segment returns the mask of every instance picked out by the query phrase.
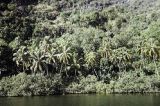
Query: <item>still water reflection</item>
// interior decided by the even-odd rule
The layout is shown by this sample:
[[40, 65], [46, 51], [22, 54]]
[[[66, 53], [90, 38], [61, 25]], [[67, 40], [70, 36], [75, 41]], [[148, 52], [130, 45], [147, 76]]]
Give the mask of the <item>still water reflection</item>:
[[67, 95], [65, 96], [56, 96], [38, 97], [0, 97], [0, 106], [160, 106], [160, 95]]

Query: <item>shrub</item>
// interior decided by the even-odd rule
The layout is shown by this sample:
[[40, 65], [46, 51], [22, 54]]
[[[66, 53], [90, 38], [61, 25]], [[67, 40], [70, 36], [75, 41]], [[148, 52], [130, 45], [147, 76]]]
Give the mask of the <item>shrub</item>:
[[16, 8], [16, 4], [8, 4], [7, 6], [9, 10], [14, 10]]
[[34, 76], [35, 75], [28, 75], [24, 73], [21, 73], [15, 76], [3, 78], [2, 79], [0, 82], [0, 96], [24, 96], [41, 95], [52, 95], [58, 93], [59, 93], [61, 85], [61, 77], [58, 75], [57, 75], [50, 77], [45, 76], [38, 74]]
[[97, 81], [99, 80], [95, 77], [97, 76], [91, 75], [86, 76], [88, 77], [81, 77], [79, 81], [80, 82], [74, 82], [69, 85], [66, 89], [66, 93], [105, 93], [107, 88], [107, 86], [104, 82], [103, 84], [103, 81]]
[[154, 85], [154, 82], [159, 82], [157, 78], [154, 76], [144, 76], [146, 75], [142, 72], [138, 71], [134, 72], [129, 72], [123, 73], [121, 77], [116, 81], [111, 81], [109, 85], [112, 90], [110, 91], [113, 93], [138, 93], [153, 92], [157, 92], [159, 88], [158, 89], [155, 85], [157, 84]]

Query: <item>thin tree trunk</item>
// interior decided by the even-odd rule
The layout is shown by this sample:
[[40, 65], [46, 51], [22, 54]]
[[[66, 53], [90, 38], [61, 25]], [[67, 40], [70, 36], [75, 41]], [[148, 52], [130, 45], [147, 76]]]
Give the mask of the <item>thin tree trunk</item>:
[[76, 73], [76, 68], [75, 71], [75, 78], [77, 76]]
[[157, 65], [154, 59], [155, 69], [156, 73], [159, 80], [159, 73], [157, 67]]
[[61, 64], [60, 71], [60, 75], [62, 72], [63, 64], [62, 66]]
[[98, 78], [98, 75], [96, 71], [95, 70], [94, 68], [93, 70], [94, 72], [97, 78]]
[[65, 63], [65, 71], [67, 78], [69, 76], [67, 72], [66, 65]]

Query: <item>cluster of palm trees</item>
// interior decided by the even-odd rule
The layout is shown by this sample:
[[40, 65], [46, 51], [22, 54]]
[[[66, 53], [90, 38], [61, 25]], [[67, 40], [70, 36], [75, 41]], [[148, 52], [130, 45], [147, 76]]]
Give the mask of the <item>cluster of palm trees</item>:
[[[79, 54], [75, 47], [70, 42], [64, 39], [62, 40], [60, 39], [54, 40], [49, 37], [45, 37], [44, 39], [38, 40], [32, 40], [31, 44], [27, 46], [21, 46], [18, 51], [14, 54], [14, 61], [16, 61], [17, 65], [23, 67], [23, 70], [30, 70], [33, 74], [40, 73], [46, 74], [49, 75], [49, 73], [57, 73], [64, 74], [69, 77], [71, 73], [77, 76], [79, 72], [83, 71], [90, 72], [94, 73], [98, 78], [102, 76], [102, 71], [104, 71], [108, 73], [108, 74], [115, 70], [114, 67], [118, 67], [118, 72], [126, 71], [130, 70], [129, 67], [132, 69], [137, 69], [137, 68], [141, 69], [145, 68], [146, 64], [145, 63], [146, 61], [154, 63], [156, 75], [159, 77], [159, 73], [157, 63], [159, 60], [160, 48], [159, 43], [160, 42], [153, 38], [146, 38], [142, 41], [135, 45], [136, 49], [135, 48], [119, 47], [113, 46], [113, 43], [111, 39], [102, 38], [102, 42], [101, 42], [99, 47], [98, 50], [83, 51], [84, 55], [79, 56], [80, 52]], [[109, 63], [110, 64], [102, 67], [102, 68], [99, 66], [105, 62]], [[134, 66], [138, 61], [139, 67]]]
[[37, 40], [33, 40], [31, 44], [32, 45], [26, 46], [21, 46], [17, 52], [15, 53], [14, 54], [14, 62], [15, 60], [18, 66], [22, 66], [24, 71], [27, 70], [33, 71], [32, 72], [33, 74], [40, 73], [47, 74], [48, 76], [49, 72], [49, 65], [54, 66], [51, 68], [56, 69], [51, 71], [59, 71], [59, 73], [65, 72], [67, 74], [65, 75], [69, 75], [67, 73], [69, 66], [74, 66], [72, 65], [78, 64], [75, 60], [76, 57], [73, 56], [77, 56], [72, 54], [70, 47], [66, 46], [68, 45], [63, 45], [63, 43], [59, 44], [55, 43], [51, 43], [51, 42], [49, 39], [49, 37], [45, 37], [44, 39], [37, 42]]

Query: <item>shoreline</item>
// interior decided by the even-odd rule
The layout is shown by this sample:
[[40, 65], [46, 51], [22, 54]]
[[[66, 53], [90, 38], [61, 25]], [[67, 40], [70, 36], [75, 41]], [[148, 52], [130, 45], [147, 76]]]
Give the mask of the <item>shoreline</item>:
[[0, 98], [5, 98], [8, 97], [6, 98], [11, 97], [18, 97], [16, 98], [23, 97], [47, 97], [58, 96], [62, 96], [75, 95], [143, 95], [141, 96], [146, 95], [160, 95], [160, 92], [149, 92], [141, 93], [136, 92], [132, 93], [110, 93], [106, 94], [92, 93], [76, 93], [72, 94], [74, 93], [66, 94], [62, 94], [48, 95], [39, 95], [25, 96], [0, 96]]

